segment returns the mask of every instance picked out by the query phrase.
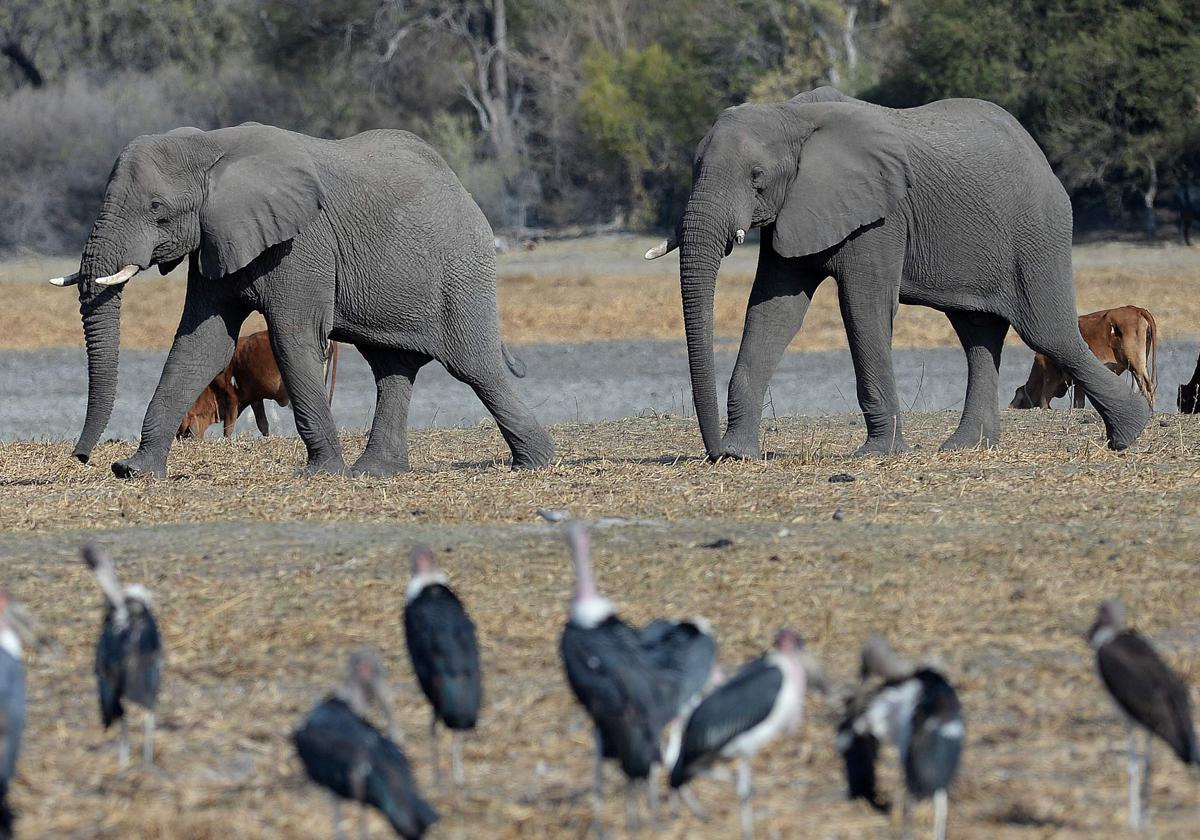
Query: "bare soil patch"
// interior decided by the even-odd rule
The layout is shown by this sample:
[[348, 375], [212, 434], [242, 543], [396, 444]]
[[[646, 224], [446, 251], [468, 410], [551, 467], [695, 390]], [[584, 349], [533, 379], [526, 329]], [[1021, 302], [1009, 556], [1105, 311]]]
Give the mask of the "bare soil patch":
[[[589, 730], [564, 683], [556, 652], [571, 580], [559, 529], [535, 519], [538, 507], [566, 508], [590, 519], [612, 518], [595, 526], [598, 581], [630, 620], [701, 614], [713, 620], [729, 667], [758, 652], [781, 622], [797, 626], [837, 679], [853, 675], [857, 647], [869, 632], [888, 631], [903, 651], [942, 662], [961, 689], [969, 726], [964, 772], [952, 797], [951, 828], [956, 837], [1119, 837], [1124, 819], [1123, 730], [1096, 679], [1082, 633], [1099, 598], [1116, 593], [1193, 686], [1200, 682], [1200, 621], [1195, 612], [1196, 548], [1200, 538], [1200, 417], [1156, 418], [1133, 450], [1119, 455], [1102, 448], [1102, 426], [1091, 412], [1005, 412], [1002, 449], [941, 456], [935, 448], [955, 424], [952, 414], [908, 415], [912, 453], [880, 460], [846, 461], [864, 431], [853, 417], [781, 420], [764, 432], [773, 459], [749, 463], [705, 463], [693, 421], [659, 417], [553, 429], [562, 457], [547, 471], [511, 473], [494, 426], [413, 433], [414, 473], [387, 480], [292, 477], [303, 456], [299, 440], [213, 441], [176, 449], [167, 481], [129, 484], [110, 477], [107, 464], [131, 446], [105, 443], [89, 468], [69, 461], [69, 443], [0, 445], [0, 560], [7, 585], [32, 608], [57, 646], [30, 656], [30, 731], [13, 797], [24, 836], [67, 838], [327, 838], [331, 831], [327, 798], [305, 783], [288, 741], [289, 730], [341, 672], [343, 653], [362, 643], [382, 648], [398, 691], [402, 729], [420, 781], [430, 788], [426, 708], [407, 665], [401, 623], [407, 548], [417, 539], [432, 542], [479, 625], [485, 660], [486, 715], [466, 750], [469, 787], [461, 794], [429, 792], [446, 818], [436, 837], [583, 837], [588, 823]], [[125, 578], [144, 582], [157, 594], [169, 655], [160, 739], [162, 775], [117, 772], [112, 738], [100, 732], [90, 670], [100, 597], [75, 551], [88, 534], [110, 542]], [[888, 837], [886, 819], [844, 800], [839, 762], [832, 748], [833, 710], [814, 696], [802, 732], [767, 749], [756, 763], [757, 806], [762, 837]], [[1161, 838], [1194, 834], [1196, 783], [1160, 748], [1155, 771], [1155, 828]], [[707, 824], [684, 815], [645, 837], [729, 837], [737, 830], [732, 784], [705, 779], [696, 790], [713, 814]], [[620, 787], [612, 771], [608, 824], [621, 827]], [[703, 548], [719, 537], [733, 541], [726, 549]], [[843, 471], [857, 480], [830, 484]], [[363, 442], [346, 439], [352, 457]]]
[[[641, 236], [546, 243], [532, 252], [509, 252], [499, 256], [501, 320], [504, 337], [514, 344], [622, 339], [679, 339], [684, 335], [678, 283], [678, 259], [673, 255], [649, 263], [640, 257], [654, 241]], [[1075, 248], [1079, 312], [1134, 303], [1154, 311], [1164, 337], [1179, 339], [1200, 335], [1200, 296], [1194, 292], [1200, 282], [1200, 249], [1106, 243]], [[55, 346], [83, 346], [77, 299], [72, 291], [49, 287], [44, 279], [78, 269], [76, 263], [62, 259], [30, 259], [0, 265], [0, 284], [12, 304], [0, 312], [0, 348], [15, 349]], [[169, 347], [182, 309], [185, 271], [181, 268], [164, 280], [152, 271], [134, 281], [125, 297], [122, 330], [122, 345], [147, 349]], [[723, 264], [715, 300], [715, 334], [727, 340], [739, 337], [757, 259], [757, 245], [738, 248]], [[819, 289], [804, 326], [790, 348], [796, 350], [826, 350], [846, 347], [834, 283], [828, 282]], [[894, 342], [897, 347], [957, 346], [957, 340], [944, 316], [930, 309], [905, 306], [897, 317]], [[243, 331], [262, 329], [262, 320], [255, 315]], [[1020, 340], [1010, 332], [1010, 343]]]

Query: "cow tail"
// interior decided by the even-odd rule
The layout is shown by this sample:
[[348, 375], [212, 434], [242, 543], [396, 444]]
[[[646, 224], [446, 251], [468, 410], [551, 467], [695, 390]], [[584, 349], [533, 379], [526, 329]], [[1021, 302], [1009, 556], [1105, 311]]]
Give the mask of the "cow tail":
[[1153, 409], [1157, 390], [1158, 376], [1158, 336], [1156, 322], [1152, 313], [1147, 310], [1143, 310], [1144, 317], [1148, 323], [1148, 333], [1146, 345], [1150, 359], [1150, 379], [1151, 391], [1150, 404]]

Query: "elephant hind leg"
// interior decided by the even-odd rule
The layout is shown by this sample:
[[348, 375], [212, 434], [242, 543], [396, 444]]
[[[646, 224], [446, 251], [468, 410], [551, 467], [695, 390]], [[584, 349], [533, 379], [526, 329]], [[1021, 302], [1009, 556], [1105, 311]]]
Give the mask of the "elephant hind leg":
[[376, 407], [366, 448], [351, 468], [351, 474], [385, 477], [409, 470], [409, 458], [407, 444], [407, 417], [413, 387], [419, 369], [431, 360], [427, 355], [401, 350], [366, 347], [359, 347], [360, 351], [368, 363], [376, 380], [377, 394]]
[[498, 341], [493, 351], [487, 352], [483, 358], [473, 358], [466, 362], [445, 362], [447, 370], [456, 378], [470, 386], [494, 418], [512, 454], [514, 469], [533, 469], [547, 466], [554, 457], [554, 443], [549, 434], [518, 397], [507, 376]]
[[997, 316], [984, 313], [948, 312], [947, 315], [961, 343], [967, 358], [967, 385], [963, 411], [957, 429], [941, 446], [942, 451], [972, 449], [982, 445], [988, 448], [995, 447], [999, 442], [998, 377], [1004, 340], [1009, 328], [1008, 322]]
[[[1051, 292], [1042, 295], [1021, 310], [1013, 313], [1012, 324], [1027, 345], [1056, 362], [1084, 392], [1099, 412], [1104, 422], [1109, 448], [1123, 451], [1138, 438], [1151, 416], [1149, 404], [1141, 394], [1131, 390], [1094, 355], [1080, 335], [1073, 296]], [[1067, 283], [1065, 289], [1073, 293], [1073, 284]]]

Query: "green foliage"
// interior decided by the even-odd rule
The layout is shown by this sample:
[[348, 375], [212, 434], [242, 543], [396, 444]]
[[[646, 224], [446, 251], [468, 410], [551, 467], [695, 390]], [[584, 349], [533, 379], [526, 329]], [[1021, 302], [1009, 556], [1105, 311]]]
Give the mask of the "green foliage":
[[[23, 184], [25, 196], [44, 195], [50, 213], [26, 205], [0, 216], [0, 247], [75, 248], [108, 169], [94, 161], [112, 156], [128, 136], [180, 122], [208, 128], [253, 119], [332, 138], [379, 126], [413, 129], [440, 150], [496, 224], [595, 225], [622, 217], [634, 227], [667, 229], [676, 222], [689, 190], [693, 149], [722, 108], [746, 101], [777, 101], [822, 84], [899, 108], [957, 95], [991, 99], [1011, 110], [1031, 132], [1073, 196], [1106, 197], [1111, 208], [1141, 200], [1185, 177], [1200, 179], [1200, 4], [1194, 0], [592, 0], [504, 0], [507, 25], [506, 73], [497, 79], [496, 0], [0, 0], [0, 174], [35, 172], [40, 184]], [[34, 124], [87, 125], [107, 113], [96, 148], [81, 152], [88, 132], [35, 132]]]

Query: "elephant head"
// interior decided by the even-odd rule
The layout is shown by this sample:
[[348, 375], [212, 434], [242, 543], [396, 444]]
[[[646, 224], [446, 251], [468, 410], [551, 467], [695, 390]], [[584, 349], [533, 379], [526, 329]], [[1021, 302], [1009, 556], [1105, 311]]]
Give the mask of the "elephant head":
[[705, 448], [710, 458], [720, 457], [720, 424], [715, 384], [713, 342], [713, 307], [716, 277], [720, 262], [752, 227], [765, 227], [761, 248], [772, 248], [782, 257], [800, 257], [822, 253], [891, 213], [907, 192], [908, 159], [905, 144], [886, 110], [848, 99], [830, 89], [821, 89], [784, 103], [742, 105], [725, 110], [696, 148], [692, 191], [675, 235], [645, 254], [651, 260], [679, 247], [681, 287], [693, 397]]
[[84, 248], [78, 273], [49, 281], [58, 286], [77, 285], [88, 360], [88, 402], [84, 426], [73, 455], [85, 463], [110, 418], [116, 392], [121, 299], [125, 284], [141, 271], [156, 265], [164, 275], [190, 257], [189, 283], [195, 273], [215, 282], [244, 268], [267, 249], [294, 238], [318, 214], [324, 198], [316, 167], [297, 135], [271, 127], [249, 124], [206, 132], [191, 128], [135, 138], [119, 155], [108, 180], [100, 209]]

